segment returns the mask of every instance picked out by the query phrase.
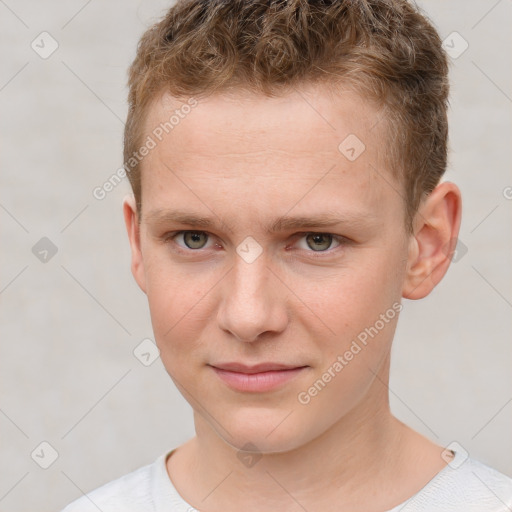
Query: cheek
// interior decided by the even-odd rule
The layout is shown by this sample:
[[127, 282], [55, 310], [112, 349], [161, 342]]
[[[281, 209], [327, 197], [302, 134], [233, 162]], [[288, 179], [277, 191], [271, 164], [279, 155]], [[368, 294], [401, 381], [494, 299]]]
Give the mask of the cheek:
[[[315, 345], [314, 352], [321, 355], [314, 373], [297, 394], [296, 401], [304, 414], [317, 418], [319, 431], [346, 414], [360, 402], [374, 383], [379, 385], [375, 378], [389, 354], [401, 306], [398, 298], [393, 292], [395, 285], [387, 279], [378, 279], [376, 275], [370, 272], [359, 274], [354, 272], [351, 276], [333, 282], [321, 299], [317, 300], [316, 307], [324, 322], [335, 333], [319, 330], [314, 339]], [[313, 332], [311, 324], [304, 327], [309, 333]], [[381, 270], [375, 267], [376, 274]]]
[[[319, 334], [323, 328], [323, 335], [329, 334], [335, 337], [347, 339], [357, 334], [359, 330], [371, 325], [396, 302], [400, 300], [401, 280], [397, 262], [399, 258], [398, 252], [384, 251], [378, 248], [370, 248], [348, 260], [347, 264], [337, 269], [311, 275], [296, 276], [289, 285], [310, 311], [306, 318], [310, 318], [310, 326], [317, 322]], [[291, 275], [288, 280], [292, 281]]]
[[[317, 281], [313, 288], [309, 277], [296, 282], [295, 289], [297, 294], [310, 308], [314, 314], [304, 309], [305, 313], [297, 318], [303, 329], [311, 335], [317, 346], [314, 351], [322, 355], [318, 370], [322, 382], [329, 382], [328, 387], [343, 396], [357, 396], [374, 377], [372, 372], [376, 372], [389, 352], [400, 310], [401, 286], [400, 273], [392, 270], [397, 268], [400, 257], [399, 251], [376, 249], [366, 249], [366, 255], [358, 259], [358, 263], [329, 274], [328, 278]], [[324, 378], [323, 373], [330, 371]]]
[[183, 330], [185, 326], [190, 329], [194, 324], [191, 319], [200, 307], [201, 299], [205, 292], [200, 282], [192, 276], [188, 275], [186, 270], [170, 263], [165, 257], [164, 251], [156, 251], [145, 261], [145, 268], [147, 289], [146, 291], [149, 305], [152, 324], [157, 343], [161, 351], [166, 351], [176, 346], [176, 342], [183, 337], [179, 335]]

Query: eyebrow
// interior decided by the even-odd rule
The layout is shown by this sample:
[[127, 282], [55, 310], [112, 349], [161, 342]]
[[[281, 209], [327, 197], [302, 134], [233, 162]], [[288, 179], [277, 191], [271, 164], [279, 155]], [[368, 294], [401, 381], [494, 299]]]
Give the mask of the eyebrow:
[[[306, 216], [289, 216], [285, 215], [278, 218], [267, 226], [268, 233], [276, 233], [295, 229], [312, 228], [324, 228], [342, 225], [357, 228], [361, 228], [367, 225], [374, 217], [365, 212], [362, 213], [347, 215], [324, 213]], [[146, 223], [158, 225], [169, 223], [175, 223], [207, 229], [212, 229], [225, 223], [215, 221], [214, 217], [209, 217], [178, 209], [173, 210], [163, 209], [157, 209], [148, 213], [145, 219]]]

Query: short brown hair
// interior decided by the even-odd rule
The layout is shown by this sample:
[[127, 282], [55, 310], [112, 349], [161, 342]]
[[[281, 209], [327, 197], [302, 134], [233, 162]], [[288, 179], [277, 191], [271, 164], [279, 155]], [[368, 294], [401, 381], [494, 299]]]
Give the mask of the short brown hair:
[[448, 60], [437, 31], [419, 7], [403, 0], [178, 0], [161, 20], [146, 31], [139, 42], [136, 57], [129, 71], [129, 108], [124, 137], [124, 160], [139, 211], [141, 207], [140, 162], [131, 158], [142, 143], [145, 118], [151, 101], [165, 91], [177, 98], [207, 96], [212, 93], [238, 89], [273, 96], [297, 86], [314, 83], [343, 84], [386, 109], [384, 129], [389, 149], [386, 155], [386, 167], [403, 183], [406, 225], [409, 232], [420, 201], [433, 190], [446, 170], [448, 135]]

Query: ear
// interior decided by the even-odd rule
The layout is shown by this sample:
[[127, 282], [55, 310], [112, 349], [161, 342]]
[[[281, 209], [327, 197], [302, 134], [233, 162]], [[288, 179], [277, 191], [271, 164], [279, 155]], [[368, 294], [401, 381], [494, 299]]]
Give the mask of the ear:
[[145, 271], [142, 256], [140, 241], [140, 228], [138, 220], [138, 213], [135, 198], [132, 193], [124, 198], [123, 203], [123, 212], [131, 250], [131, 271], [137, 283], [144, 293], [146, 293], [146, 288]]
[[406, 275], [402, 291], [403, 297], [409, 299], [421, 299], [428, 295], [441, 280], [447, 271], [455, 252], [460, 227], [462, 204], [460, 189], [452, 182], [444, 182], [439, 184], [423, 202], [415, 216], [413, 233], [410, 239]]

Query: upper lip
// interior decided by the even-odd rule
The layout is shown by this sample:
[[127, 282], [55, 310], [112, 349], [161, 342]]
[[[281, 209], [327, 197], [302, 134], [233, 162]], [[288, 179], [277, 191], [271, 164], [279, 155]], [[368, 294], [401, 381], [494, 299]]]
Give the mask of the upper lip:
[[307, 365], [294, 365], [277, 363], [269, 362], [262, 363], [255, 365], [246, 365], [241, 363], [233, 362], [229, 362], [225, 363], [221, 363], [211, 364], [214, 368], [235, 372], [248, 374], [252, 374], [270, 371], [289, 370], [299, 368], [306, 366]]

